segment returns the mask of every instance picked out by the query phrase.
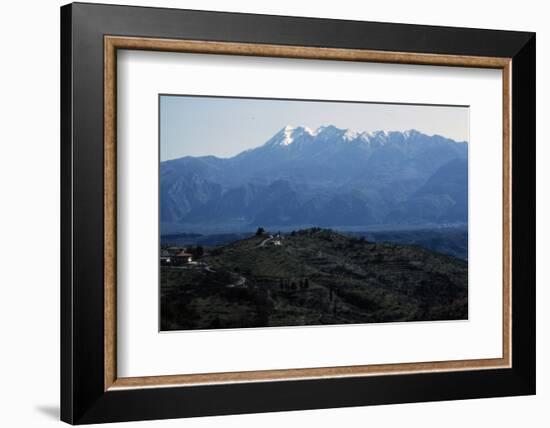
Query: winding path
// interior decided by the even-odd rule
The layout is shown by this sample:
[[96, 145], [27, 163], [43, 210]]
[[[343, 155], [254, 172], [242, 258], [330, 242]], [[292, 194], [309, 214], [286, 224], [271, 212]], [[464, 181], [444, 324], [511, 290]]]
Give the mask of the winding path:
[[273, 235], [269, 235], [269, 237], [265, 239], [256, 246], [258, 247], [263, 247], [269, 242], [274, 239]]

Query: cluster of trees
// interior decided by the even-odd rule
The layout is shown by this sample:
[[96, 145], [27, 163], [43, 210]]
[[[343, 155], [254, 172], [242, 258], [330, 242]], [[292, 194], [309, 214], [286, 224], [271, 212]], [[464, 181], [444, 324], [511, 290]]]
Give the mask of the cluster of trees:
[[304, 290], [309, 289], [309, 279], [307, 278], [297, 280], [291, 279], [285, 279], [281, 278], [280, 281], [279, 286], [281, 290], [298, 290], [296, 289]]
[[198, 259], [202, 257], [204, 254], [204, 248], [200, 245], [196, 245], [198, 246], [192, 246], [187, 248], [186, 251], [192, 255], [194, 259]]

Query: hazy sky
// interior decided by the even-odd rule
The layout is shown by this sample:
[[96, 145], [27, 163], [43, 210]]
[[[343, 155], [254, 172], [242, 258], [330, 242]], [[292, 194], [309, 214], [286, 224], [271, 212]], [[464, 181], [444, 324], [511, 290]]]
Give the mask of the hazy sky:
[[207, 97], [161, 95], [160, 102], [160, 131], [161, 161], [187, 156], [214, 155], [220, 157], [230, 157], [250, 148], [262, 145], [285, 125], [304, 126], [314, 129], [324, 125], [333, 125], [339, 128], [347, 128], [359, 131], [402, 131], [414, 129], [430, 135], [437, 134], [459, 141], [468, 141], [469, 129], [469, 111], [468, 107], [335, 102]]

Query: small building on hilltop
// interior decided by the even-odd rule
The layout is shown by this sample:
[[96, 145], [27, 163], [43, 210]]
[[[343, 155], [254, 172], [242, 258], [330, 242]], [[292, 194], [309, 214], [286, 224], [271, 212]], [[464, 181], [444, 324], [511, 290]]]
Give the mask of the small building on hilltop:
[[177, 265], [181, 265], [189, 263], [193, 262], [192, 261], [192, 254], [187, 252], [185, 251], [187, 250], [182, 250], [182, 251], [178, 253], [174, 256], [172, 256], [173, 262], [173, 264]]
[[193, 259], [193, 255], [184, 248], [176, 247], [167, 248], [161, 249], [160, 254], [160, 262], [161, 266], [177, 266], [186, 264], [191, 263]]
[[181, 252], [186, 250], [186, 248], [177, 246], [170, 246], [163, 249], [163, 250], [167, 252], [172, 256], [174, 256]]
[[162, 249], [160, 253], [160, 262], [161, 266], [168, 266], [172, 264], [172, 253], [165, 249]]

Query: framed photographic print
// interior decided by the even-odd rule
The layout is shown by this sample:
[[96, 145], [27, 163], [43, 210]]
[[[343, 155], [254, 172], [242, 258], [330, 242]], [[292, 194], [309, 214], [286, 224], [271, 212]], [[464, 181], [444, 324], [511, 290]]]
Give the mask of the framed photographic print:
[[531, 33], [75, 3], [61, 8], [62, 193], [61, 396], [62, 420], [74, 424], [535, 394], [535, 35]]

